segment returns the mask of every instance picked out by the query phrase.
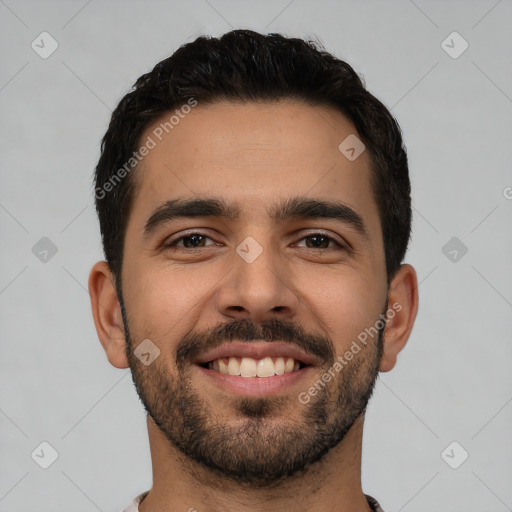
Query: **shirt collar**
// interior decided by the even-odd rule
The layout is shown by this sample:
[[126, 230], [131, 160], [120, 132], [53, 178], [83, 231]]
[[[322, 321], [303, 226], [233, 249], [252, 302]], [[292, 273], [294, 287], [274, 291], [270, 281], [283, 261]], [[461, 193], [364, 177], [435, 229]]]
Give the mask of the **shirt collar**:
[[[147, 491], [137, 496], [127, 508], [122, 511], [124, 512], [138, 512], [138, 506], [141, 501], [146, 497], [149, 491]], [[384, 512], [380, 505], [376, 499], [370, 496], [365, 494], [365, 496], [370, 507], [372, 508], [373, 512]]]

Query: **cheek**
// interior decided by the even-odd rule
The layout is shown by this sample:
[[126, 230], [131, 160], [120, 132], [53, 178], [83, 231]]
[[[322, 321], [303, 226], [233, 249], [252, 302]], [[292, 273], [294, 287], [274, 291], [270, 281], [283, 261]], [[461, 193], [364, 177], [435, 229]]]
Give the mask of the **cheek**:
[[382, 311], [385, 299], [385, 291], [378, 287], [374, 278], [367, 277], [353, 269], [346, 268], [338, 272], [319, 273], [301, 279], [301, 289], [306, 291], [303, 299], [308, 307], [317, 318], [315, 319], [322, 331], [327, 333], [333, 342], [337, 352], [342, 352], [367, 328], [374, 325]]
[[130, 326], [137, 332], [148, 337], [152, 336], [158, 341], [164, 343], [164, 339], [177, 341], [195, 325], [201, 314], [202, 307], [216, 281], [214, 273], [204, 267], [195, 269], [174, 267], [167, 265], [151, 268], [147, 265], [141, 265], [127, 287], [127, 296], [129, 295]]

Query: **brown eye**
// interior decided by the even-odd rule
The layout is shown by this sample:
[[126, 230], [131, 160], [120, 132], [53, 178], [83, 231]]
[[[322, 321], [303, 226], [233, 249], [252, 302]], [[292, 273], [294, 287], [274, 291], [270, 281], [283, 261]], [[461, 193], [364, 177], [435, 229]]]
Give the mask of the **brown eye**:
[[190, 234], [184, 235], [166, 244], [166, 247], [178, 247], [188, 249], [194, 249], [204, 247], [211, 244], [206, 244], [206, 240], [213, 240], [207, 236], [200, 233], [192, 233]]
[[[305, 247], [309, 249], [331, 249], [338, 248], [342, 249], [345, 247], [333, 238], [326, 235], [322, 233], [316, 233], [305, 236], [301, 240], [306, 240]], [[329, 246], [332, 242], [335, 246]]]

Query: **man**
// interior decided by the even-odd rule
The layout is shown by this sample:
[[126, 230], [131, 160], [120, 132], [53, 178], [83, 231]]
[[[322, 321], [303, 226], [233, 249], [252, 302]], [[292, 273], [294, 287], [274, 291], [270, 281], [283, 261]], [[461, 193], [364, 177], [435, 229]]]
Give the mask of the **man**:
[[123, 98], [113, 114], [96, 171], [96, 201], [106, 259], [93, 267], [88, 283], [97, 333], [112, 366], [131, 369], [135, 385], [146, 410], [153, 469], [152, 490], [137, 497], [125, 511], [157, 512], [192, 511], [382, 511], [378, 503], [361, 489], [361, 450], [364, 414], [379, 371], [391, 371], [411, 332], [418, 307], [416, 272], [402, 261], [410, 238], [411, 210], [407, 159], [398, 125], [386, 108], [366, 90], [353, 69], [312, 43], [275, 34], [265, 35], [238, 29], [218, 38], [201, 37], [186, 45], [137, 80], [133, 90]]

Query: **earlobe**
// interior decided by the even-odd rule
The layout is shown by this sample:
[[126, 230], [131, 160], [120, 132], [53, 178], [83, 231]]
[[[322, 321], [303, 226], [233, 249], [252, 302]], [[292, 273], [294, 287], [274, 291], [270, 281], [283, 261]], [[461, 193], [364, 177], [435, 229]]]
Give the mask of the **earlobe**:
[[113, 276], [106, 261], [100, 261], [94, 265], [91, 270], [88, 283], [93, 317], [97, 333], [109, 361], [115, 368], [125, 368], [129, 367], [125, 349], [125, 336], [119, 302]]
[[418, 295], [417, 275], [412, 265], [404, 264], [398, 270], [390, 284], [388, 296], [388, 318], [385, 331], [383, 353], [380, 365], [380, 371], [385, 372], [392, 370], [396, 364], [398, 354], [405, 346], [410, 336], [417, 313], [419, 300]]

